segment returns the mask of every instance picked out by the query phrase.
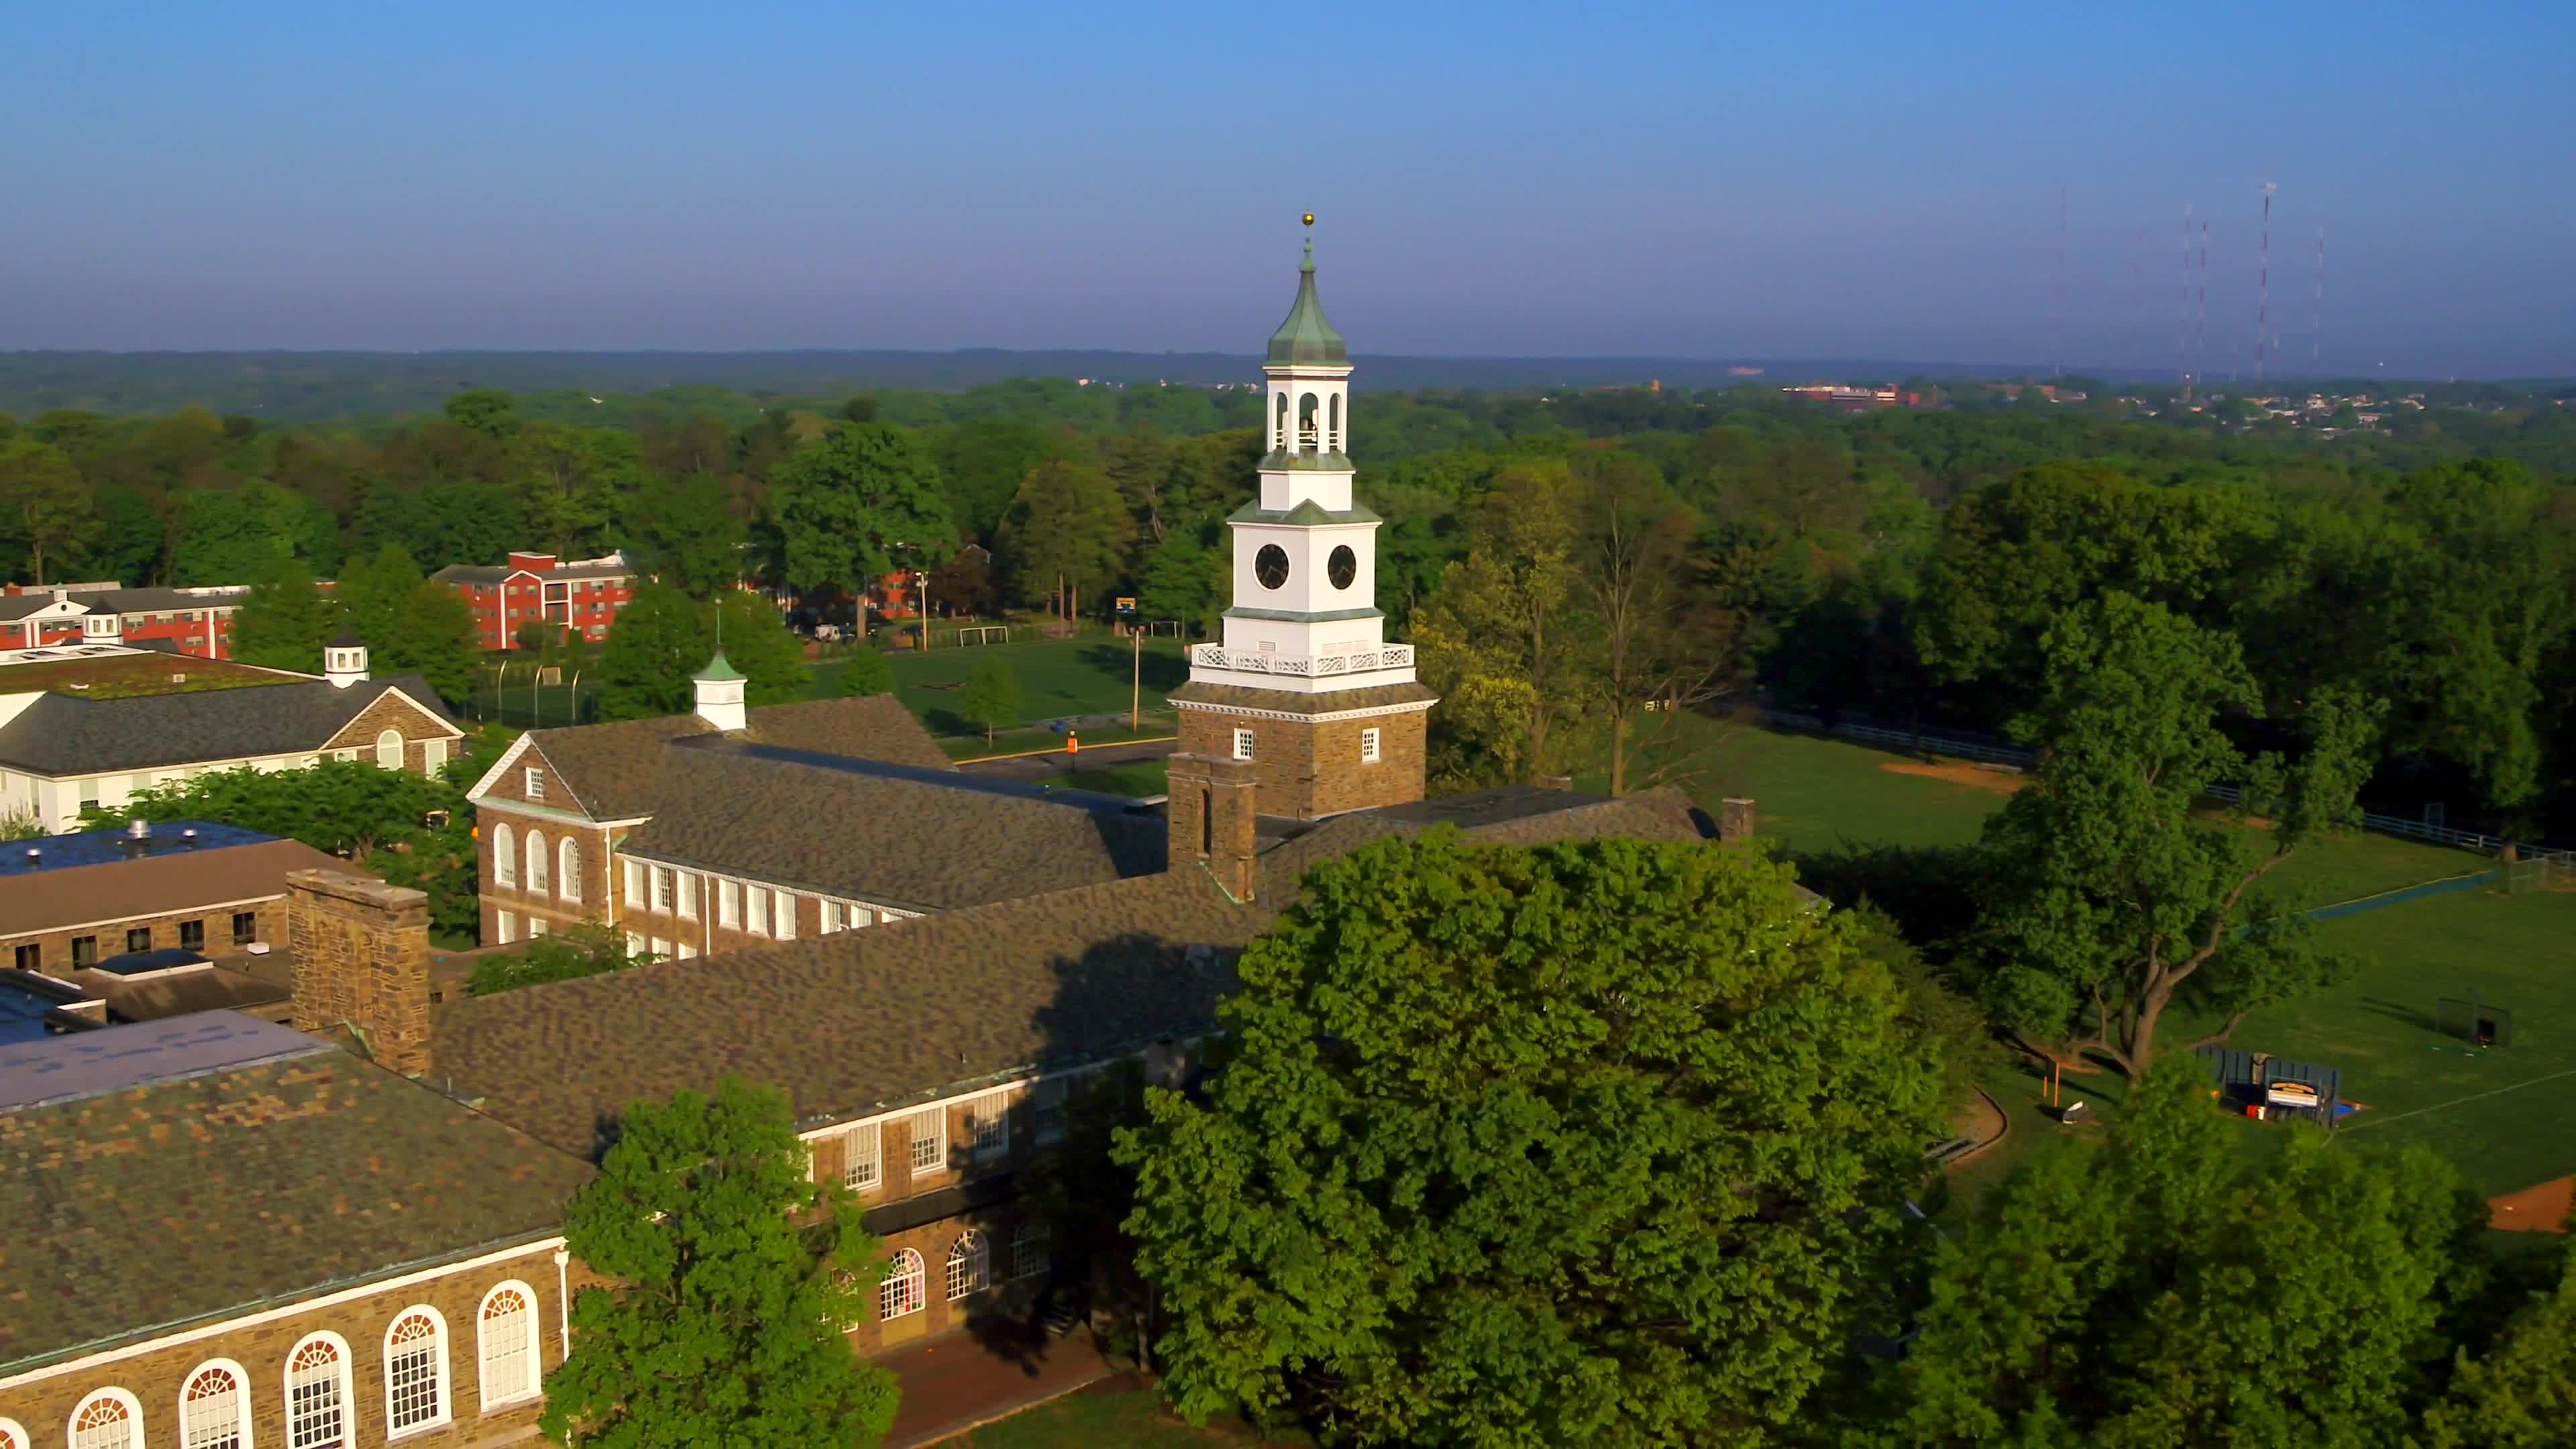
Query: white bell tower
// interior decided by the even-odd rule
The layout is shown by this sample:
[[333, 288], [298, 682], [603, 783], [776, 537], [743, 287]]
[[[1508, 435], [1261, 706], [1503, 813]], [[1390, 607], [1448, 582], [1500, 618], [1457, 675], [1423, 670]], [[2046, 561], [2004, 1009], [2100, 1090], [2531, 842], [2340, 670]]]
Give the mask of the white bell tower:
[[1320, 303], [1309, 240], [1291, 313], [1270, 340], [1264, 367], [1267, 436], [1256, 498], [1231, 515], [1232, 593], [1219, 640], [1192, 648], [1190, 680], [1168, 696], [1180, 714], [1180, 748], [1170, 764], [1176, 839], [1202, 840], [1181, 827], [1192, 808], [1211, 821], [1231, 771], [1256, 776], [1258, 815], [1303, 819], [1418, 800], [1424, 795], [1424, 716], [1437, 697], [1416, 681], [1412, 647], [1387, 642], [1375, 595], [1375, 536], [1382, 521], [1355, 499], [1348, 445], [1350, 363], [1346, 341], [1329, 324]]

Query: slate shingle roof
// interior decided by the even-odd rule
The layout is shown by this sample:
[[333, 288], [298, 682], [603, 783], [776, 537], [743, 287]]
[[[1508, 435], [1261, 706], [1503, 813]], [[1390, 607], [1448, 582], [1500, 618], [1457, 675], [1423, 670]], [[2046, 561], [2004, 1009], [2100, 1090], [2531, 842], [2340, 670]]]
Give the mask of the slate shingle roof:
[[855, 758], [752, 744], [733, 737], [702, 735], [676, 743], [655, 794], [655, 816], [622, 844], [621, 853], [913, 910], [954, 910], [1159, 871], [1164, 867], [1165, 819], [1120, 798]]
[[82, 775], [315, 751], [387, 691], [397, 689], [452, 726], [434, 690], [417, 674], [402, 674], [341, 687], [316, 679], [220, 690], [107, 699], [85, 699], [63, 694], [44, 694], [0, 728], [0, 763], [44, 776]]
[[[780, 946], [678, 961], [487, 997], [451, 1000], [433, 1009], [437, 1067], [490, 1113], [566, 1151], [590, 1153], [627, 1102], [712, 1086], [728, 1071], [783, 1089], [808, 1123], [853, 1116], [1033, 1067], [1102, 1059], [1162, 1038], [1197, 1034], [1214, 1026], [1216, 1001], [1232, 986], [1231, 956], [1269, 926], [1305, 869], [1375, 838], [1424, 829], [1423, 821], [1374, 812], [1335, 819], [1265, 855], [1256, 903], [1230, 903], [1207, 872], [1193, 868], [1043, 894]], [[1524, 792], [1555, 808], [1469, 829], [1472, 840], [1522, 844], [1569, 838], [1703, 839], [1699, 823], [1678, 793], [1658, 790], [1616, 801], [1561, 792]]]
[[[164, 915], [283, 895], [287, 871], [313, 868], [350, 869], [348, 862], [293, 840], [267, 840], [192, 851], [163, 849], [141, 857], [37, 871], [0, 874], [0, 932], [33, 934], [83, 924]], [[216, 939], [226, 939], [229, 921], [216, 921], [209, 930]]]
[[335, 1289], [404, 1267], [544, 1237], [557, 1231], [563, 1199], [590, 1175], [586, 1164], [418, 1085], [314, 1040], [310, 1051], [280, 1060], [0, 1113], [0, 1369], [0, 1373], [238, 1310], [241, 1305]]
[[[593, 820], [631, 820], [656, 813], [656, 794], [672, 761], [668, 748], [675, 740], [717, 733], [703, 717], [690, 714], [529, 732], [529, 743]], [[748, 742], [951, 771], [955, 768], [910, 713], [891, 694], [756, 707], [746, 712], [748, 728], [737, 737]]]

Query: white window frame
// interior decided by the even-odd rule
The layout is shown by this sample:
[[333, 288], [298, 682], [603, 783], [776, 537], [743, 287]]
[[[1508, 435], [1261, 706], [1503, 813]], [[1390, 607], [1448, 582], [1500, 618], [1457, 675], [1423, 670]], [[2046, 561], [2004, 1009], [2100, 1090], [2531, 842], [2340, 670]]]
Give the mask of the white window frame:
[[1071, 1077], [1057, 1076], [1039, 1080], [1031, 1087], [1031, 1113], [1034, 1143], [1041, 1146], [1063, 1142], [1067, 1133], [1067, 1116], [1071, 1094]]
[[677, 879], [676, 914], [683, 920], [696, 920], [698, 915], [697, 880], [695, 872], [679, 872]]
[[755, 885], [745, 887], [747, 911], [744, 929], [750, 934], [758, 936], [769, 935], [769, 897], [766, 888]]
[[531, 827], [525, 832], [523, 844], [525, 867], [522, 877], [525, 889], [532, 893], [542, 896], [551, 893], [552, 887], [549, 848], [542, 831]]
[[0, 1449], [32, 1449], [33, 1441], [27, 1430], [16, 1420], [0, 1416]]
[[546, 918], [532, 913], [526, 917], [527, 936], [532, 941], [549, 933], [549, 923]]
[[581, 880], [582, 854], [580, 843], [574, 835], [566, 834], [559, 842], [557, 848], [556, 889], [559, 900], [576, 903], [581, 902], [583, 888]]
[[673, 913], [676, 900], [678, 874], [672, 867], [655, 865], [651, 869], [651, 894], [650, 909], [655, 913], [668, 915]]
[[926, 1268], [919, 1253], [909, 1248], [898, 1250], [891, 1255], [885, 1276], [880, 1285], [880, 1322], [890, 1321], [926, 1311]]
[[1014, 1280], [1045, 1276], [1051, 1269], [1051, 1228], [1045, 1221], [1030, 1219], [1022, 1222], [1014, 1228], [1011, 1244], [1010, 1277]]
[[659, 959], [666, 960], [673, 959], [673, 944], [668, 938], [654, 937], [649, 940], [650, 951]]
[[1255, 759], [1255, 732], [1249, 729], [1238, 728], [1233, 731], [1233, 758], [1239, 761], [1249, 761]]
[[404, 738], [398, 730], [388, 729], [379, 733], [375, 742], [375, 760], [380, 768], [399, 770], [403, 768], [405, 743]]
[[[179, 1427], [181, 1449], [252, 1449], [252, 1403], [247, 1372], [235, 1360], [219, 1358], [200, 1363], [183, 1378], [179, 1401]], [[200, 1398], [194, 1392], [200, 1379], [210, 1372], [219, 1372], [231, 1379], [233, 1408], [232, 1432], [224, 1433], [220, 1425], [210, 1426], [198, 1423], [197, 1405], [211, 1401], [215, 1396]]]
[[1379, 763], [1381, 759], [1381, 730], [1375, 726], [1360, 730], [1360, 763], [1371, 764]]
[[676, 959], [683, 960], [694, 959], [700, 954], [697, 945], [687, 940], [683, 939], [675, 942]]
[[783, 941], [796, 939], [797, 896], [785, 891], [772, 891], [772, 926], [774, 938]]
[[498, 910], [495, 917], [497, 944], [512, 944], [518, 940], [518, 914], [508, 910]]
[[727, 928], [739, 928], [742, 920], [742, 906], [743, 888], [741, 882], [731, 879], [723, 879], [718, 882], [718, 925]]
[[845, 928], [843, 923], [844, 907], [840, 901], [821, 897], [819, 904], [818, 934], [832, 934]]
[[907, 1162], [914, 1176], [944, 1171], [947, 1166], [947, 1104], [943, 1102], [916, 1111], [907, 1118]]
[[523, 774], [523, 795], [530, 801], [541, 801], [545, 799], [545, 773], [542, 767], [525, 767]]
[[[382, 1347], [385, 1434], [388, 1442], [446, 1427], [452, 1418], [448, 1328], [443, 1314], [428, 1304], [414, 1304], [394, 1314], [385, 1331]], [[396, 1411], [395, 1332], [417, 1317], [426, 1320], [433, 1330], [429, 1339], [432, 1414], [397, 1424]]]
[[631, 956], [642, 956], [649, 953], [648, 939], [640, 933], [630, 931], [625, 933], [626, 948]]
[[[114, 1449], [145, 1449], [146, 1429], [142, 1404], [135, 1394], [120, 1387], [108, 1386], [93, 1391], [78, 1402], [66, 1422], [66, 1443], [73, 1449], [92, 1449], [96, 1446], [112, 1445]], [[121, 1444], [99, 1438], [94, 1426], [85, 1439], [79, 1423], [94, 1407], [109, 1403], [120, 1405], [124, 1412], [122, 1422], [126, 1427]]]
[[359, 753], [354, 747], [334, 750], [332, 757], [336, 762], [354, 762], [359, 758]]
[[648, 908], [650, 903], [647, 898], [646, 871], [642, 863], [632, 858], [622, 860], [622, 870], [624, 885], [624, 902], [627, 908], [640, 911]]
[[492, 836], [493, 883], [496, 887], [517, 889], [520, 878], [520, 864], [515, 833], [506, 821], [495, 823]]
[[946, 1300], [953, 1302], [992, 1287], [989, 1240], [978, 1230], [968, 1227], [951, 1245], [946, 1256], [944, 1285]]
[[884, 1186], [884, 1167], [882, 1149], [882, 1121], [870, 1121], [850, 1128], [841, 1134], [843, 1158], [842, 1179], [844, 1187], [857, 1192], [875, 1192]]
[[967, 1138], [973, 1162], [987, 1162], [1006, 1155], [1010, 1145], [1010, 1097], [1008, 1093], [996, 1091], [970, 1098], [965, 1104], [967, 1115]]
[[444, 738], [432, 738], [422, 742], [424, 765], [429, 772], [434, 773], [446, 764], [448, 743]]
[[[285, 1407], [289, 1449], [311, 1449], [320, 1445], [346, 1445], [355, 1442], [353, 1355], [344, 1337], [327, 1331], [310, 1334], [296, 1342], [284, 1359]], [[296, 1396], [297, 1380], [296, 1360], [309, 1348], [317, 1345], [331, 1350], [336, 1369], [329, 1377], [334, 1381], [329, 1402], [334, 1416], [327, 1433], [308, 1434], [298, 1429]]]
[[[539, 1296], [531, 1285], [520, 1280], [505, 1280], [487, 1292], [476, 1309], [478, 1388], [483, 1411], [536, 1398], [541, 1393], [543, 1376], [542, 1333], [538, 1315]], [[521, 1350], [525, 1360], [525, 1371], [517, 1376], [524, 1381], [514, 1387], [500, 1374], [496, 1373], [490, 1314], [494, 1303], [504, 1293], [517, 1293], [522, 1305], [517, 1312], [525, 1332]]]

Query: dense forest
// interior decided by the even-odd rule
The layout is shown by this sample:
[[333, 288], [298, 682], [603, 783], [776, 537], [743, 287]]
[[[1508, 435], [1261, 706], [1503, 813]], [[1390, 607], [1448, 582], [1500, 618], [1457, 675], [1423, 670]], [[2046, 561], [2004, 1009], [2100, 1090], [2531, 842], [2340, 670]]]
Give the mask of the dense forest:
[[[2576, 559], [2576, 414], [2550, 393], [2483, 383], [2414, 389], [2421, 402], [2327, 436], [2229, 397], [2178, 410], [2169, 393], [2066, 379], [2083, 402], [1915, 379], [1936, 406], [1843, 413], [1762, 387], [1367, 393], [1355, 424], [1363, 496], [1382, 515], [1380, 600], [1448, 697], [1435, 766], [1454, 782], [1602, 769], [1624, 786], [1653, 771], [1647, 718], [1753, 696], [1808, 708], [2002, 731], [2031, 707], [2050, 621], [2074, 603], [2118, 592], [2169, 608], [2239, 649], [2261, 696], [2241, 710], [2245, 734], [2334, 683], [2391, 701], [2374, 803], [2430, 801], [2517, 831], [2571, 834], [2564, 715], [2576, 688], [2568, 615]], [[197, 408], [134, 417], [61, 409], [0, 421], [0, 566], [15, 580], [246, 583], [288, 561], [324, 578], [397, 545], [422, 571], [533, 547], [578, 557], [630, 548], [669, 586], [703, 601], [745, 575], [809, 595], [852, 591], [892, 567], [928, 567], [942, 609], [1101, 614], [1112, 593], [1140, 593], [1147, 613], [1209, 626], [1224, 603], [1223, 516], [1243, 499], [1257, 461], [1256, 390], [1021, 379], [966, 389], [790, 399], [702, 386], [607, 396], [454, 392], [436, 415], [280, 426]]]

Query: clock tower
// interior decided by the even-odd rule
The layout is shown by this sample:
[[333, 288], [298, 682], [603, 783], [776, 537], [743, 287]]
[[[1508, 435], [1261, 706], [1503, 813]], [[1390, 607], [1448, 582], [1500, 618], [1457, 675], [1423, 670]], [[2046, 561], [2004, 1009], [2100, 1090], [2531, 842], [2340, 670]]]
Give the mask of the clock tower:
[[1205, 860], [1223, 821], [1265, 816], [1303, 820], [1423, 799], [1425, 717], [1437, 696], [1416, 681], [1412, 646], [1385, 641], [1383, 613], [1375, 606], [1375, 536], [1381, 520], [1355, 499], [1348, 447], [1350, 362], [1345, 341], [1323, 315], [1309, 239], [1293, 308], [1269, 343], [1265, 370], [1267, 450], [1260, 464], [1258, 496], [1232, 514], [1232, 606], [1225, 612], [1221, 640], [1192, 648], [1190, 680], [1169, 695], [1179, 714], [1178, 749], [1170, 768], [1176, 866], [1195, 832]]

